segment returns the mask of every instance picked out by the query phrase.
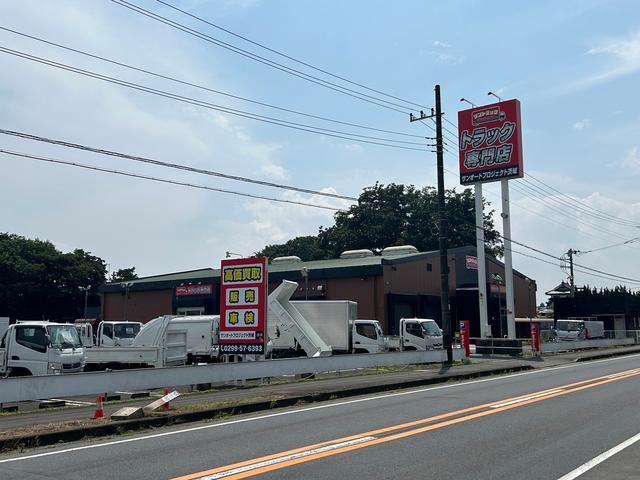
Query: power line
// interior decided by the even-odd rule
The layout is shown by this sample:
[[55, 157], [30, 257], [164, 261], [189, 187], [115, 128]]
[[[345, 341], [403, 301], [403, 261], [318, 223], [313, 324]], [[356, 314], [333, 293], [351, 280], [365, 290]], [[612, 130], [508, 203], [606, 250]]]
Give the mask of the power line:
[[[267, 123], [301, 131], [368, 144], [415, 151], [430, 151], [426, 149], [386, 143], [390, 142], [430, 146], [426, 144], [389, 139], [327, 129], [315, 126], [307, 125], [227, 107], [161, 90], [75, 67], [0, 46], [0, 51], [15, 56], [57, 68], [118, 85], [185, 103]], [[380, 139], [382, 141], [365, 140], [365, 139]]]
[[246, 37], [213, 23], [198, 16], [190, 13], [162, 0], [155, 0], [160, 3], [181, 13], [245, 41], [290, 60], [330, 76], [351, 84], [365, 89], [403, 102], [421, 108], [429, 108], [425, 106], [375, 89], [335, 74], [306, 62], [295, 58], [282, 52], [269, 47], [259, 42], [254, 41]]
[[406, 115], [412, 108], [360, 92], [354, 90], [314, 76], [284, 65], [233, 45], [179, 23], [123, 0], [110, 0], [114, 3], [140, 14], [201, 39], [263, 64], [310, 82], [363, 101], [383, 107]]
[[149, 176], [145, 175], [93, 166], [84, 164], [45, 157], [18, 152], [0, 149], [0, 153], [13, 156], [32, 159], [34, 160], [56, 164], [71, 166], [96, 171], [129, 177], [194, 188], [247, 197], [275, 202], [291, 204], [336, 211], [344, 211], [337, 208], [291, 200], [281, 199], [259, 195], [216, 188], [207, 186]]
[[[539, 201], [544, 204], [549, 208], [565, 216], [571, 220], [577, 223], [585, 225], [593, 229], [614, 237], [626, 240], [628, 237], [620, 233], [604, 227], [592, 221], [588, 221], [575, 215], [573, 215], [562, 207], [565, 204], [553, 197], [547, 197], [533, 186], [523, 182], [519, 182], [512, 185], [512, 187], [518, 191]], [[523, 187], [530, 191], [542, 195], [541, 197], [533, 196], [517, 187]]]
[[162, 74], [138, 67], [81, 50], [11, 29], [0, 25], [0, 29], [17, 35], [85, 56], [139, 72], [188, 86], [236, 99], [298, 115], [334, 123], [385, 133], [402, 136], [425, 139], [424, 136], [389, 130], [343, 121], [299, 111], [259, 101], [233, 94], [183, 80], [167, 75]]
[[634, 226], [629, 224], [620, 222], [614, 219], [609, 215], [602, 215], [584, 207], [579, 204], [575, 205], [563, 199], [557, 194], [544, 189], [530, 182], [527, 179], [523, 178], [518, 182], [530, 190], [540, 193], [546, 198], [563, 206], [569, 207], [577, 212], [594, 218], [600, 221], [606, 221], [618, 225], [627, 227]]
[[599, 210], [592, 206], [584, 202], [577, 200], [570, 196], [551, 186], [540, 180], [536, 177], [530, 173], [528, 173], [527, 176], [547, 189], [555, 192], [566, 198], [572, 202], [584, 208], [585, 207], [591, 210], [603, 215], [608, 218], [618, 220], [621, 224], [625, 224], [628, 226], [640, 227], [637, 222], [618, 217], [603, 211]]
[[111, 156], [139, 162], [201, 174], [223, 178], [231, 180], [271, 187], [327, 197], [358, 202], [357, 198], [348, 196], [319, 191], [254, 179], [246, 177], [227, 174], [215, 171], [202, 169], [186, 165], [161, 161], [144, 157], [130, 155], [122, 153], [83, 145], [39, 136], [22, 132], [8, 130], [0, 128], [0, 134], [71, 148], [86, 151], [93, 153]]

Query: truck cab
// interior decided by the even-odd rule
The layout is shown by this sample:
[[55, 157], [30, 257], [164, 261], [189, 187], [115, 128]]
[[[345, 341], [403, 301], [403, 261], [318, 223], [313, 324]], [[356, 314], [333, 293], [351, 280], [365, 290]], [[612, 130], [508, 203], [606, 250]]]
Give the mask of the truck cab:
[[353, 322], [352, 338], [353, 344], [353, 353], [381, 353], [388, 350], [388, 344], [384, 336], [380, 323], [376, 320], [366, 320], [358, 319]]
[[443, 335], [442, 331], [434, 319], [413, 318], [401, 318], [399, 323], [400, 329], [400, 349], [404, 351], [411, 350], [429, 350], [442, 348], [443, 344]]
[[98, 326], [96, 334], [96, 346], [108, 347], [121, 346], [132, 346], [133, 340], [141, 329], [142, 323], [138, 322], [116, 321], [102, 321]]
[[72, 373], [82, 371], [85, 364], [85, 352], [74, 324], [65, 324], [34, 321], [32, 322], [23, 322], [10, 326], [0, 341], [0, 376], [21, 376]]

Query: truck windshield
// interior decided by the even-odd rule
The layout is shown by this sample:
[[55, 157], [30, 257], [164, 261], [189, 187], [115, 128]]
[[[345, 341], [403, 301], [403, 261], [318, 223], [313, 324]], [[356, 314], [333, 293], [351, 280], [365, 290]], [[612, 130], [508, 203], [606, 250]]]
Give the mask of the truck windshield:
[[421, 324], [424, 334], [432, 336], [440, 336], [442, 335], [442, 331], [435, 322], [422, 322]]
[[133, 338], [137, 335], [140, 330], [140, 325], [136, 323], [129, 324], [116, 324], [114, 327], [114, 333], [117, 338]]
[[580, 331], [582, 328], [582, 324], [578, 322], [566, 321], [558, 321], [556, 327], [558, 330], [567, 331]]
[[46, 327], [51, 340], [51, 345], [55, 348], [80, 348], [82, 345], [77, 330], [74, 325], [50, 325]]

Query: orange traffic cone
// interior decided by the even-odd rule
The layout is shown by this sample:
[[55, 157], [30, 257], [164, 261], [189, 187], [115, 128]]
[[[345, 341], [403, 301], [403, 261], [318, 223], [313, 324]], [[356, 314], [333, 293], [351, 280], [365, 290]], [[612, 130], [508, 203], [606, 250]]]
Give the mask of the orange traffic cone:
[[104, 417], [103, 396], [98, 394], [97, 399], [97, 407], [94, 413], [93, 419], [105, 418]]

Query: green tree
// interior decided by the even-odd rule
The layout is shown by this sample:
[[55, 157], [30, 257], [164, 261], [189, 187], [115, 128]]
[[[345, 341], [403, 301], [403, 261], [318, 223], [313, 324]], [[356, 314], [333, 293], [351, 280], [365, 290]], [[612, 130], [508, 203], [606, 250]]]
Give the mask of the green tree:
[[138, 276], [135, 272], [135, 267], [131, 267], [129, 268], [119, 269], [111, 274], [109, 278], [109, 282], [119, 282], [133, 280], [138, 278]]
[[[297, 255], [306, 260], [338, 257], [343, 250], [368, 248], [378, 251], [388, 246], [412, 244], [421, 251], [438, 250], [438, 209], [437, 190], [432, 187], [417, 189], [413, 186], [394, 184], [384, 185], [378, 183], [372, 187], [364, 189], [356, 204], [347, 210], [336, 213], [334, 226], [326, 228], [320, 226], [318, 237], [297, 237], [284, 244], [265, 247], [260, 253], [268, 256]], [[448, 220], [448, 244], [450, 248], [466, 245], [475, 245], [476, 231], [474, 194], [469, 188], [459, 193], [451, 189], [445, 192], [445, 207]], [[499, 234], [494, 228], [493, 211], [485, 208], [484, 221], [486, 250], [490, 253], [498, 256], [502, 254], [502, 246]]]
[[259, 256], [265, 256], [271, 259], [282, 256], [297, 255], [304, 261], [318, 260], [326, 258], [326, 251], [322, 249], [317, 236], [301, 236], [288, 241], [284, 244], [279, 244], [269, 245], [255, 254]]
[[84, 303], [84, 292], [79, 288], [90, 286], [89, 304], [93, 305], [100, 301], [95, 290], [105, 281], [106, 267], [103, 260], [79, 248], [69, 253], [59, 252], [52, 243], [38, 239], [32, 240], [14, 234], [0, 233], [0, 314], [21, 319], [48, 319], [55, 320], [76, 318], [81, 315]]

